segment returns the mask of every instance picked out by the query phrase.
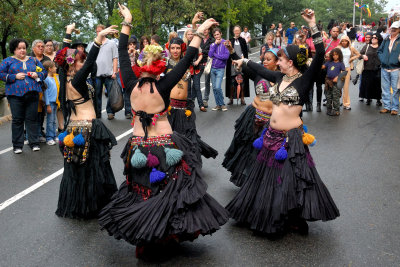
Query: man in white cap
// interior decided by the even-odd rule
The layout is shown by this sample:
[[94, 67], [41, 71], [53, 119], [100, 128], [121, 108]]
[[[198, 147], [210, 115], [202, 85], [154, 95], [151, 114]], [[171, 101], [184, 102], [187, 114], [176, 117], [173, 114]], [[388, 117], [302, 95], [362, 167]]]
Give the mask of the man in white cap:
[[378, 55], [381, 62], [381, 77], [382, 99], [384, 107], [380, 111], [380, 113], [390, 113], [393, 115], [397, 115], [399, 111], [399, 107], [400, 87], [399, 89], [398, 84], [400, 65], [399, 59], [400, 51], [400, 22], [396, 21], [391, 25], [390, 30], [390, 35], [383, 41], [378, 50]]

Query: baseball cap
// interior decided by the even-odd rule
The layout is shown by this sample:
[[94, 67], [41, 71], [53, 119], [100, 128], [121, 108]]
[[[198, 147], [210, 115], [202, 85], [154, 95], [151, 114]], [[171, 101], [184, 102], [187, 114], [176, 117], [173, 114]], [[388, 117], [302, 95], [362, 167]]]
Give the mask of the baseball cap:
[[396, 21], [392, 23], [391, 28], [400, 28], [400, 21]]

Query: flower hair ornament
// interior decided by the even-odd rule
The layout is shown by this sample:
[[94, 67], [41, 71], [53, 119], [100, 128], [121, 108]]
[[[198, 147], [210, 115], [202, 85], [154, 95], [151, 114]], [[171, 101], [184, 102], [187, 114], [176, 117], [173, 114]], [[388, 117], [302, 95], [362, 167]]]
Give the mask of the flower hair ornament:
[[164, 72], [166, 68], [166, 62], [164, 58], [163, 49], [161, 46], [157, 45], [146, 45], [139, 57], [137, 62], [140, 67], [140, 73], [146, 72], [153, 75], [157, 76]]
[[297, 62], [298, 66], [302, 67], [303, 66], [307, 63], [308, 55], [308, 50], [305, 45], [300, 45], [299, 48], [299, 50], [297, 54]]
[[283, 49], [284, 53], [288, 59], [292, 60], [295, 67], [299, 69], [300, 71], [304, 71], [305, 69], [308, 57], [308, 52], [307, 48], [303, 45], [298, 46], [296, 45], [290, 45]]
[[77, 51], [76, 49], [71, 49], [67, 47], [65, 47], [57, 52], [54, 60], [59, 66], [63, 66], [66, 64], [71, 65], [75, 63], [75, 58]]

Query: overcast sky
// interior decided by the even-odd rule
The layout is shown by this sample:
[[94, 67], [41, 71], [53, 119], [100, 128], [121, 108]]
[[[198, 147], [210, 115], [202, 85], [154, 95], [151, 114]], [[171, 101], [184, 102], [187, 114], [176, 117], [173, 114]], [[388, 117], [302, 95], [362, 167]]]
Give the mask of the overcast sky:
[[400, 5], [400, 1], [398, 0], [388, 0], [388, 3], [385, 9], [386, 11], [390, 11], [390, 9], [397, 5]]

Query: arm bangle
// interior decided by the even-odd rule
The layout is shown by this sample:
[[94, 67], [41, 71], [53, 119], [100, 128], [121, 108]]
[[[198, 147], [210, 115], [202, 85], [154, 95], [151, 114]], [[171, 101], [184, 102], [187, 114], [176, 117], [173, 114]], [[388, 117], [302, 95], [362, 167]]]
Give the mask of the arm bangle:
[[319, 32], [318, 27], [316, 26], [314, 26], [310, 28], [311, 32], [311, 35], [313, 35]]
[[65, 38], [64, 37], [63, 42], [68, 43], [72, 43], [72, 40]]
[[318, 44], [323, 43], [323, 40], [321, 36], [314, 38], [313, 41], [314, 44]]
[[244, 57], [243, 62], [246, 67], [247, 65], [250, 60], [246, 58], [245, 59]]
[[199, 38], [204, 39], [205, 35], [204, 37], [204, 34], [198, 31], [197, 30], [194, 34], [194, 36], [198, 36]]
[[97, 40], [97, 38], [94, 39], [94, 43], [99, 49], [101, 47], [102, 43]]
[[132, 24], [127, 22], [125, 20], [121, 22], [121, 25], [131, 27], [129, 28], [133, 28], [133, 25]]

